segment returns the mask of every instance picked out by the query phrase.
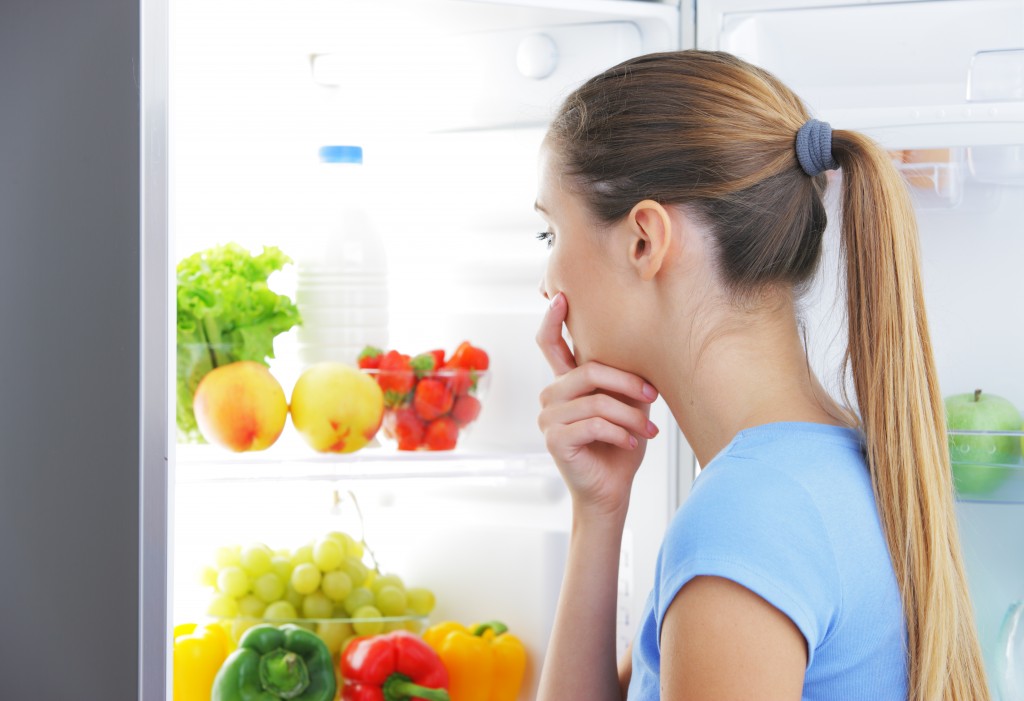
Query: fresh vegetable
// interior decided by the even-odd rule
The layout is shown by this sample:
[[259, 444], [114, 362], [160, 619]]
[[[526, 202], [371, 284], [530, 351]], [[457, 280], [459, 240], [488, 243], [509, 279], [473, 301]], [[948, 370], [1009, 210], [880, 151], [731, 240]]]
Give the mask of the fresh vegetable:
[[423, 640], [441, 656], [450, 676], [449, 690], [451, 701], [514, 701], [518, 695], [524, 676], [527, 657], [525, 647], [517, 638], [508, 633], [508, 627], [496, 620], [476, 625], [471, 630], [456, 622], [447, 621], [437, 624], [424, 632]]
[[327, 646], [315, 633], [291, 624], [278, 626], [263, 624], [248, 629], [239, 642], [239, 647], [227, 658], [217, 674], [213, 684], [212, 701], [273, 701], [277, 699], [289, 699], [295, 701], [333, 701], [337, 688], [332, 658]]
[[209, 701], [214, 680], [219, 669], [229, 653], [230, 641], [224, 629], [218, 623], [198, 626], [192, 622], [176, 626], [174, 630], [173, 659], [173, 701]]
[[344, 682], [341, 698], [345, 701], [405, 701], [409, 699], [421, 699], [425, 701], [448, 701], [448, 673], [438, 654], [421, 639], [406, 631], [396, 631], [383, 635], [355, 638], [341, 654], [340, 667]]
[[254, 256], [237, 244], [230, 243], [194, 254], [180, 261], [177, 268], [177, 424], [180, 441], [202, 441], [193, 412], [193, 397], [199, 382], [210, 370], [235, 361], [248, 360], [265, 364], [273, 356], [273, 338], [301, 322], [299, 310], [287, 296], [276, 294], [267, 285], [268, 277], [292, 261], [277, 247], [264, 247], [263, 252]]

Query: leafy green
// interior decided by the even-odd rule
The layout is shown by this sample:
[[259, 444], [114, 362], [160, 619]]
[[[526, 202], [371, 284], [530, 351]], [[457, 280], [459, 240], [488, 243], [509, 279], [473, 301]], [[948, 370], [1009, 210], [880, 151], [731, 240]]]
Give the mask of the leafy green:
[[286, 296], [277, 294], [267, 286], [268, 276], [292, 262], [278, 247], [264, 247], [262, 254], [254, 256], [238, 244], [230, 243], [196, 253], [180, 261], [177, 267], [177, 422], [179, 440], [201, 442], [193, 411], [193, 394], [203, 376], [218, 366], [247, 359], [268, 365], [267, 360], [273, 357], [273, 337], [301, 323], [298, 307]]

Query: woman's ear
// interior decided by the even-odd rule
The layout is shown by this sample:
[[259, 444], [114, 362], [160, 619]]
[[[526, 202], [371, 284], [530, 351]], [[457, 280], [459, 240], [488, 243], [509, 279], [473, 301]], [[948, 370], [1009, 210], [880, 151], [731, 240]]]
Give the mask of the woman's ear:
[[674, 237], [678, 233], [673, 230], [673, 223], [668, 211], [659, 203], [652, 200], [643, 200], [635, 205], [629, 213], [627, 220], [629, 231], [629, 255], [630, 261], [645, 282], [653, 279], [662, 268]]

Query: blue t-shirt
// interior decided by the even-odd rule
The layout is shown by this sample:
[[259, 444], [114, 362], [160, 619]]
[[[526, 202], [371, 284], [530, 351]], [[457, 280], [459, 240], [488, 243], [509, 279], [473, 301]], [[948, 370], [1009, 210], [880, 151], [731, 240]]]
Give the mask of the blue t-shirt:
[[735, 581], [768, 601], [793, 621], [806, 640], [808, 655], [802, 698], [806, 701], [905, 701], [907, 694], [906, 630], [898, 587], [880, 523], [859, 432], [849, 428], [806, 422], [779, 422], [743, 430], [700, 472], [688, 498], [671, 521], [659, 553], [654, 584], [633, 647], [633, 668], [628, 701], [659, 700], [660, 634], [665, 612], [680, 589], [694, 576], [713, 575]]

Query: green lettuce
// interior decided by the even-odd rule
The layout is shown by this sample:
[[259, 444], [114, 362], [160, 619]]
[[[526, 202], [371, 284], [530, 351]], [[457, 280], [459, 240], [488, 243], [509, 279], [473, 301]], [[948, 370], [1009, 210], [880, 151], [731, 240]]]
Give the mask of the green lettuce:
[[177, 421], [179, 441], [202, 442], [193, 411], [193, 394], [203, 376], [218, 366], [247, 359], [268, 365], [268, 359], [273, 358], [273, 338], [302, 322], [298, 309], [287, 296], [274, 293], [266, 284], [270, 275], [293, 261], [276, 247], [264, 247], [263, 252], [254, 256], [238, 244], [231, 243], [196, 253], [180, 261], [177, 267]]

